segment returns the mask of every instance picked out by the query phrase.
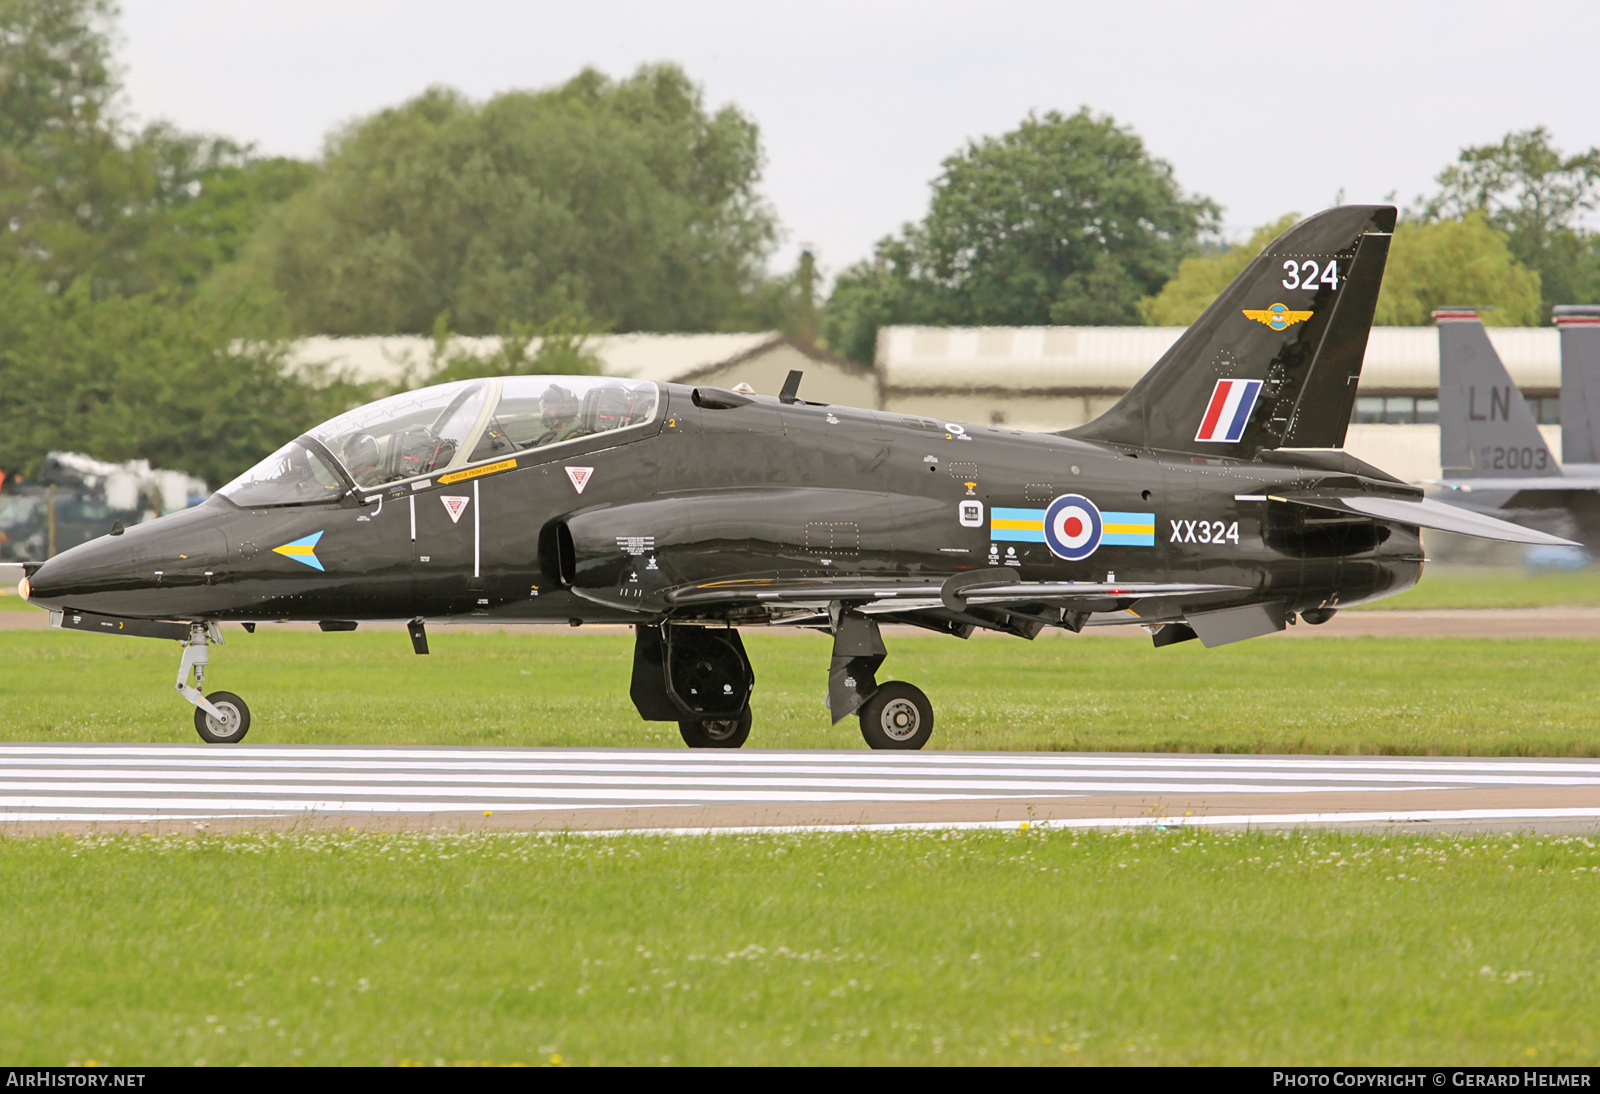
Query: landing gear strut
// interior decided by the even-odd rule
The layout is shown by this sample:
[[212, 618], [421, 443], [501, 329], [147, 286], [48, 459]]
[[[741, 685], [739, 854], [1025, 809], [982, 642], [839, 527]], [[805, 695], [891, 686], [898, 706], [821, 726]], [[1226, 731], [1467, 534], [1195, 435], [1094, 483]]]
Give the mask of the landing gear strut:
[[876, 620], [836, 604], [830, 612], [835, 640], [830, 666], [828, 704], [835, 725], [851, 713], [858, 713], [863, 738], [871, 749], [919, 750], [930, 740], [934, 719], [931, 702], [919, 688], [899, 680], [878, 685], [875, 674], [887, 655]]
[[[211, 643], [223, 644], [220, 627], [216, 624], [195, 624], [190, 625], [189, 637], [185, 643], [175, 687], [182, 697], [195, 706], [195, 725], [200, 738], [208, 743], [236, 743], [244, 738], [250, 726], [250, 713], [244, 701], [232, 692], [218, 691], [207, 697], [202, 692]], [[191, 671], [195, 682], [193, 686], [188, 683]]]

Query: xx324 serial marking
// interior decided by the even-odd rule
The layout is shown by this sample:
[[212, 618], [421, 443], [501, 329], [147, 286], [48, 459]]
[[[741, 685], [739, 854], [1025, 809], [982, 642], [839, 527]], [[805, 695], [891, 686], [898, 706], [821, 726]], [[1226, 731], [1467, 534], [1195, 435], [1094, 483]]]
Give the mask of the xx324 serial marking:
[[1240, 542], [1238, 522], [1226, 523], [1222, 521], [1190, 520], [1169, 520], [1171, 530], [1169, 543], [1236, 544]]

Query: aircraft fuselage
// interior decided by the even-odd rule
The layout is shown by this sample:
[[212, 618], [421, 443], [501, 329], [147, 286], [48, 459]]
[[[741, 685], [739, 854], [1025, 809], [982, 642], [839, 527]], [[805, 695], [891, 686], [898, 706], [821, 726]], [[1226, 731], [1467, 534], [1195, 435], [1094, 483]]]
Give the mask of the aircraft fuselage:
[[[419, 619], [466, 622], [626, 622], [686, 615], [666, 595], [686, 585], [717, 581], [861, 576], [934, 579], [969, 570], [1009, 566], [1025, 581], [1183, 581], [1249, 588], [1218, 599], [1221, 604], [1281, 597], [1289, 611], [1359, 602], [1403, 590], [1420, 577], [1421, 551], [1414, 528], [1357, 520], [1312, 521], [1267, 496], [1345, 478], [1335, 471], [1142, 451], [996, 426], [969, 426], [885, 412], [761, 399], [723, 409], [696, 405], [691, 388], [663, 384], [664, 406], [651, 424], [355, 493], [326, 504], [241, 508], [224, 498], [69, 550], [32, 574], [32, 599], [45, 606], [125, 617], [223, 621]], [[1082, 559], [1062, 559], [1044, 539], [1042, 524], [1051, 502], [1069, 494], [1089, 500], [1104, 522]], [[732, 616], [741, 624], [782, 620], [753, 601]]]

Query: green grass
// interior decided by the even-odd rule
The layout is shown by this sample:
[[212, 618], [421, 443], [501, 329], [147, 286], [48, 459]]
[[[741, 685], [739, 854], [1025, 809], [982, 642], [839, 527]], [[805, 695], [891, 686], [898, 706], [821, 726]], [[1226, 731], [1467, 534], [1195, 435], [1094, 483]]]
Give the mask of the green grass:
[[13, 588], [0, 587], [0, 611], [37, 611], [41, 610], [18, 596]]
[[1101, 834], [1029, 833], [571, 837], [355, 834], [11, 839], [0, 843], [7, 914], [0, 922], [0, 1057], [15, 1065], [69, 1064], [720, 1063], [1597, 1064], [1600, 850], [1585, 838], [1441, 838], [1169, 832]]
[[1566, 572], [1542, 572], [1503, 567], [1473, 566], [1429, 566], [1417, 586], [1401, 594], [1363, 606], [1355, 610], [1409, 610], [1531, 608], [1553, 606], [1600, 607], [1600, 568]]
[[[1098, 750], [1520, 755], [1600, 755], [1600, 641], [1364, 638], [1268, 639], [1207, 651], [1194, 642], [1158, 651], [1139, 638], [1060, 636], [1037, 639], [894, 637], [884, 675], [918, 682], [936, 703], [935, 747], [954, 749]], [[640, 722], [628, 698], [632, 637], [581, 630], [562, 635], [460, 633], [439, 627], [431, 636], [434, 654], [414, 656], [403, 633], [230, 632], [227, 645], [213, 650], [209, 686], [241, 693], [253, 709], [252, 742], [482, 745], [679, 746], [675, 724]], [[176, 643], [46, 631], [0, 633], [0, 741], [192, 741], [192, 712], [171, 690], [179, 652]], [[830, 728], [822, 703], [829, 642], [820, 635], [748, 634], [745, 638], [757, 675], [752, 748], [863, 748], [853, 718]]]

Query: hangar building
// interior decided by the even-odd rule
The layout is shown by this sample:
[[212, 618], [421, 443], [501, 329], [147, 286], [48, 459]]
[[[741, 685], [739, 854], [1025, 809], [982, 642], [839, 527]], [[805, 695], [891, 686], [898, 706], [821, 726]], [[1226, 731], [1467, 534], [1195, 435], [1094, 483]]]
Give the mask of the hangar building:
[[[1079, 327], [949, 328], [897, 326], [880, 330], [876, 355], [879, 406], [887, 410], [954, 421], [1056, 431], [1089, 421], [1111, 406], [1178, 339], [1183, 327]], [[1441, 478], [1438, 419], [1438, 334], [1435, 327], [1372, 329], [1346, 447], [1350, 452], [1408, 481]], [[1555, 328], [1490, 328], [1487, 334], [1522, 391], [1554, 452], [1560, 452], [1559, 400], [1560, 378], [1559, 334]]]

